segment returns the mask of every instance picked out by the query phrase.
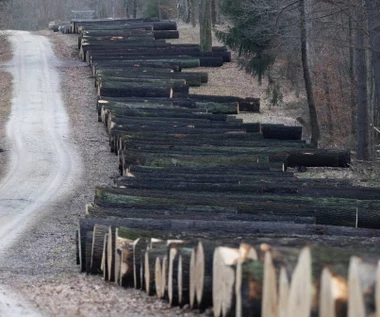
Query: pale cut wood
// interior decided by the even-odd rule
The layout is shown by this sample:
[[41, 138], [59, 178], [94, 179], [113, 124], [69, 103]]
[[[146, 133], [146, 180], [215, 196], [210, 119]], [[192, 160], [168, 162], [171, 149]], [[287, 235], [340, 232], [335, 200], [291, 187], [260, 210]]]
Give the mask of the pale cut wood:
[[277, 317], [278, 307], [277, 275], [272, 260], [271, 252], [266, 250], [264, 260], [264, 271], [263, 288], [262, 311], [262, 317]]
[[350, 261], [349, 267], [348, 280], [349, 291], [348, 304], [348, 317], [365, 317], [365, 308], [364, 299], [361, 292], [361, 288], [359, 274], [359, 266], [360, 258], [353, 256]]
[[376, 264], [369, 260], [364, 260], [353, 255], [350, 260], [348, 279], [348, 287], [349, 291], [348, 300], [348, 317], [372, 317], [375, 313], [375, 293], [378, 262]]
[[155, 266], [155, 287], [156, 295], [158, 298], [162, 298], [163, 297], [162, 292], [163, 294], [162, 285], [162, 263], [160, 258], [158, 257], [156, 257]]
[[134, 286], [137, 290], [138, 289], [142, 288], [140, 277], [140, 264], [141, 250], [145, 248], [146, 246], [146, 241], [147, 240], [138, 238], [134, 241], [133, 246], [133, 266]]
[[294, 271], [292, 275], [290, 286], [288, 302], [287, 313], [288, 317], [292, 316], [303, 317], [309, 317], [311, 312], [312, 298], [312, 280], [311, 267], [311, 255], [309, 247], [304, 247], [301, 251]]
[[107, 266], [108, 270], [107, 271], [108, 275], [107, 276], [107, 280], [111, 282], [115, 280], [115, 276], [114, 275], [115, 271], [114, 267], [115, 263], [114, 253], [115, 247], [115, 230], [111, 227], [113, 226], [109, 226], [108, 229], [108, 234], [107, 253]]
[[134, 241], [131, 241], [122, 247], [121, 252], [120, 274], [119, 281], [120, 286], [125, 287], [133, 287], [134, 285], [134, 277], [133, 270], [134, 272], [133, 259], [133, 249]]
[[162, 261], [161, 274], [161, 290], [162, 290], [160, 299], [163, 299], [167, 297], [167, 283], [168, 265], [168, 257], [166, 256], [165, 255]]
[[128, 246], [132, 241], [132, 240], [120, 237], [119, 236], [119, 230], [120, 229], [116, 228], [114, 237], [115, 239], [114, 260], [114, 272], [115, 282], [120, 285], [121, 285], [121, 280], [120, 280], [123, 275], [122, 273], [121, 275], [121, 267], [123, 262], [122, 255], [122, 250], [123, 248]]
[[[236, 265], [240, 257], [240, 253], [238, 248], [234, 248], [224, 247], [220, 246], [215, 248], [213, 256], [213, 283], [212, 287], [213, 299], [213, 311], [215, 317], [224, 316], [228, 316], [233, 304], [230, 302], [233, 300], [231, 294], [234, 294], [233, 288], [235, 280], [235, 269], [231, 266]], [[230, 296], [225, 297], [228, 292]], [[222, 310], [224, 305], [224, 311]]]
[[107, 270], [108, 270], [107, 265], [107, 259], [108, 241], [108, 233], [106, 233], [104, 239], [104, 243], [102, 255], [101, 266], [101, 270], [103, 273], [103, 279], [106, 280], [107, 280], [108, 273]]
[[334, 276], [326, 266], [322, 271], [321, 278], [319, 294], [319, 317], [343, 317], [347, 315], [347, 308], [346, 308], [348, 296], [348, 288], [347, 281], [343, 278], [339, 276]]
[[205, 259], [203, 245], [200, 240], [199, 242], [196, 249], [195, 266], [195, 284], [196, 290], [195, 294], [196, 296], [197, 304], [200, 305], [202, 301], [204, 282]]
[[178, 276], [177, 275], [178, 291], [178, 303], [180, 308], [189, 303], [189, 293], [190, 265], [191, 255], [194, 248], [192, 243], [191, 243], [179, 248], [178, 268], [177, 272]]
[[108, 230], [108, 226], [95, 224], [93, 230], [92, 248], [91, 251], [91, 263], [90, 265], [92, 274], [97, 274], [102, 273], [101, 266], [102, 257], [104, 244], [104, 237]]
[[189, 291], [189, 300], [190, 308], [194, 309], [195, 308], [197, 303], [196, 300], [196, 285], [195, 281], [196, 277], [196, 272], [195, 268], [196, 264], [196, 249], [193, 249], [191, 254], [190, 263], [190, 272]]
[[177, 262], [178, 264], [178, 250], [175, 248], [170, 248], [169, 252], [168, 267], [168, 297], [170, 305], [172, 306], [176, 305], [178, 301], [177, 294], [178, 294], [177, 285], [178, 285], [175, 280], [175, 277], [178, 276], [177, 271], [178, 267]]
[[287, 317], [287, 311], [289, 292], [289, 280], [287, 275], [286, 268], [282, 265], [280, 269], [279, 280], [279, 290], [278, 311], [278, 317]]
[[376, 313], [376, 317], [380, 317], [380, 261], [379, 261], [377, 266], [376, 273], [376, 282], [375, 295]]

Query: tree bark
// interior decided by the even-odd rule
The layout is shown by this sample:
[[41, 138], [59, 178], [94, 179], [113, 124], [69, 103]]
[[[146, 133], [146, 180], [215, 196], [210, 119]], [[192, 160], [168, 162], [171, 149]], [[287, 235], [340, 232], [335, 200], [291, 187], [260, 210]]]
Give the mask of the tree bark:
[[190, 0], [190, 3], [189, 1], [191, 8], [191, 23], [193, 28], [197, 27], [196, 26], [196, 13], [195, 0]]
[[380, 17], [379, 10], [379, 0], [365, 0], [367, 11], [367, 16], [369, 36], [369, 42], [371, 50], [371, 63], [374, 82], [375, 96], [375, 111], [377, 120], [377, 124], [379, 123], [380, 107], [380, 33], [378, 29], [378, 22]]
[[318, 148], [318, 142], [320, 137], [320, 133], [317, 113], [316, 106], [314, 98], [313, 85], [312, 81], [309, 67], [308, 62], [308, 51], [307, 44], [308, 40], [307, 38], [306, 19], [305, 0], [299, 0], [300, 21], [301, 41], [301, 52], [302, 58], [303, 74], [308, 103], [311, 127], [311, 144]]
[[[370, 122], [369, 115], [367, 89], [367, 73], [366, 58], [364, 34], [364, 30], [359, 27], [358, 25], [355, 36], [355, 68], [357, 91], [357, 102], [358, 106], [357, 121], [357, 158], [361, 160], [370, 160], [369, 137]], [[360, 7], [356, 13], [358, 21], [364, 21], [364, 15]]]
[[200, 45], [201, 51], [207, 52], [212, 50], [212, 27], [211, 4], [211, 0], [201, 0], [200, 5], [200, 12], [199, 10], [200, 16], [199, 18], [200, 22]]

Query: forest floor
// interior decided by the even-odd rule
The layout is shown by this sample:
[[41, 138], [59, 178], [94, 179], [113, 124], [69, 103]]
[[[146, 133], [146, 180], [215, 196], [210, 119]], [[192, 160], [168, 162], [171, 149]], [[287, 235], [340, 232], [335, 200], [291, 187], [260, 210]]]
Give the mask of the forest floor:
[[[93, 200], [95, 185], [110, 185], [114, 176], [118, 173], [116, 157], [109, 152], [107, 135], [102, 124], [98, 122], [95, 110], [96, 96], [90, 70], [84, 63], [78, 61], [77, 36], [42, 31], [34, 34], [48, 37], [53, 45], [54, 53], [60, 62], [52, 66], [58, 71], [63, 102], [69, 118], [70, 132], [68, 136], [80, 158], [81, 164], [80, 178], [72, 189], [69, 198], [55, 200], [34, 225], [27, 229], [14, 246], [1, 256], [4, 260], [0, 267], [0, 283], [20, 294], [46, 315], [53, 316], [195, 316], [208, 315], [186, 309], [170, 308], [167, 303], [133, 289], [122, 289], [110, 283], [104, 283], [100, 277], [78, 274], [78, 268], [75, 263], [75, 231], [79, 218], [84, 215], [84, 205]], [[199, 88], [192, 89], [191, 93], [259, 97], [263, 100], [261, 114], [239, 114], [245, 121], [256, 122], [285, 123], [289, 125], [298, 125], [296, 119], [304, 110], [302, 104], [291, 95], [285, 107], [271, 107], [265, 100], [265, 81], [261, 87], [257, 81], [240, 69], [235, 62], [225, 64], [222, 68], [203, 69], [209, 73], [210, 82]], [[0, 92], [2, 96], [0, 107], [0, 149], [7, 150], [0, 153], [0, 177], [6, 163], [9, 146], [6, 142], [4, 124], [9, 115], [12, 96], [10, 90], [12, 77], [8, 72], [0, 75]], [[318, 177], [343, 177], [369, 181], [373, 176], [372, 166], [368, 165], [344, 170], [336, 169], [311, 170], [306, 175]], [[180, 25], [180, 39], [172, 42], [198, 43], [198, 30], [186, 25]], [[12, 49], [8, 42], [7, 46], [2, 45], [0, 51], [0, 63], [10, 61]]]

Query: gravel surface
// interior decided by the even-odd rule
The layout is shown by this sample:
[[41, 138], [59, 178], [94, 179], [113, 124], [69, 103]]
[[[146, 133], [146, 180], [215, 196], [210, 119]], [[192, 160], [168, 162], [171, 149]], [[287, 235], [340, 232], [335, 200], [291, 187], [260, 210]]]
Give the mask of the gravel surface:
[[2, 97], [0, 101], [0, 179], [5, 173], [7, 166], [7, 154], [9, 146], [5, 137], [5, 127], [10, 113], [11, 103], [11, 99], [12, 75], [6, 71], [5, 63], [9, 61], [12, 57], [12, 51], [10, 42], [8, 40], [8, 35], [0, 33], [0, 43], [1, 41], [0, 50], [0, 94]]

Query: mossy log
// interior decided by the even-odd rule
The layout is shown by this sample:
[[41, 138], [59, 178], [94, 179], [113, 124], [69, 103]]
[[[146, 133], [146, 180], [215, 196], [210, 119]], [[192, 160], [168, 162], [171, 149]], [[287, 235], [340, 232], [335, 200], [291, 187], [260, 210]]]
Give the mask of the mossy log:
[[343, 167], [348, 168], [351, 164], [351, 160], [350, 151], [322, 150], [318, 150], [314, 151], [300, 151], [287, 153], [286, 158], [286, 165], [290, 167], [304, 166], [309, 167]]
[[167, 85], [155, 86], [151, 83], [147, 83], [133, 84], [131, 83], [127, 85], [117, 85], [116, 82], [108, 82], [98, 86], [98, 96], [125, 96], [148, 97], [164, 97], [173, 98], [173, 89], [171, 85]]
[[262, 129], [263, 137], [267, 139], [289, 140], [301, 140], [302, 136], [302, 127], [292, 126], [263, 126]]
[[100, 67], [96, 72], [96, 80], [102, 81], [105, 78], [111, 79], [118, 78], [133, 78], [138, 76], [140, 78], [147, 78], [164, 79], [168, 78], [173, 79], [181, 79], [185, 80], [187, 85], [191, 87], [197, 87], [201, 86], [203, 82], [208, 80], [208, 76], [198, 73], [171, 72], [169, 73], [149, 71], [145, 70], [144, 72], [135, 70], [132, 67], [132, 72], [127, 71], [109, 70], [104, 70]]
[[193, 211], [189, 210], [183, 211], [173, 210], [147, 209], [125, 208], [111, 208], [91, 207], [86, 210], [91, 217], [102, 218], [112, 217], [123, 218], [132, 218], [137, 217], [143, 219], [163, 219], [161, 218], [170, 219], [177, 219], [208, 220], [220, 220], [225, 221], [229, 220], [236, 221], [258, 221], [281, 222], [313, 224], [316, 222], [315, 217], [288, 216], [266, 215], [239, 214], [232, 211], [231, 212], [205, 211], [196, 209]]
[[[171, 63], [180, 65], [181, 69], [190, 68], [196, 68], [201, 66], [200, 59], [209, 59], [207, 58], [181, 57], [177, 57], [175, 56], [171, 57], [159, 56], [155, 59], [154, 56], [143, 56], [137, 57], [119, 59], [111, 59], [107, 58], [103, 59], [97, 58], [92, 58], [91, 65], [95, 63], [105, 65], [111, 65], [109, 64], [119, 65], [119, 66], [125, 63], [142, 63], [146, 62], [151, 63]], [[210, 63], [217, 59], [218, 64], [222, 64], [222, 58], [211, 58], [208, 62]]]
[[207, 154], [184, 152], [164, 153], [166, 152], [147, 152], [127, 150], [119, 153], [120, 161], [120, 169], [124, 175], [127, 168], [131, 165], [136, 165], [160, 167], [194, 167], [205, 166], [209, 167], [248, 166], [255, 166], [260, 164], [260, 160], [265, 159], [265, 155], [256, 154], [254, 155], [240, 155], [220, 156], [219, 153]]

